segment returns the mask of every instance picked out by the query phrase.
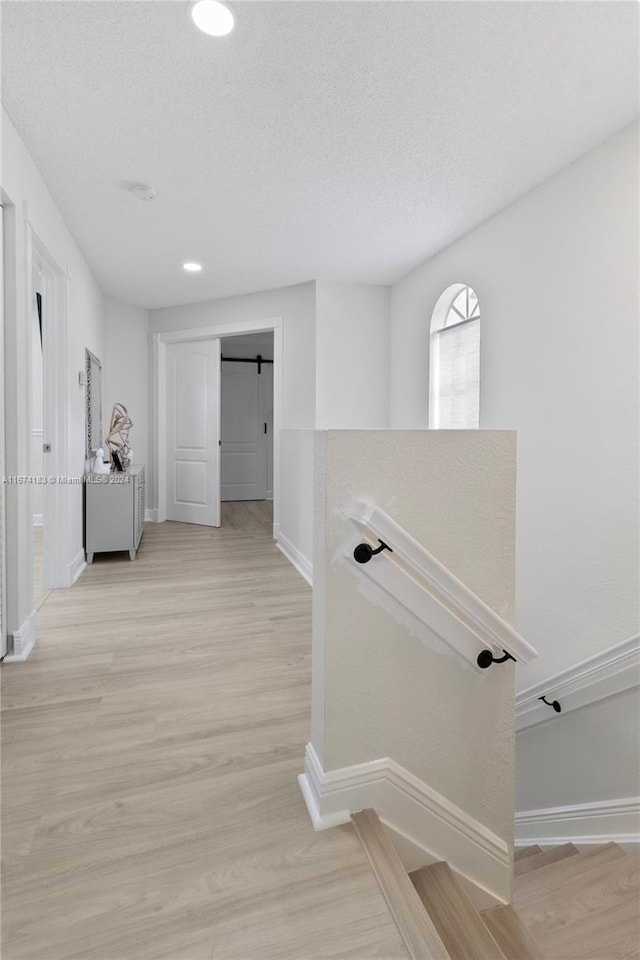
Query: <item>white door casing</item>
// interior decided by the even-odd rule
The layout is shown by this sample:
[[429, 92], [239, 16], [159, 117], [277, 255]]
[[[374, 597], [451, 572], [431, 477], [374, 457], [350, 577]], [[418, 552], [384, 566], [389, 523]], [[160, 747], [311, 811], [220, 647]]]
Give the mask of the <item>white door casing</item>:
[[167, 519], [167, 418], [166, 375], [167, 371], [166, 356], [170, 345], [190, 341], [201, 341], [235, 335], [273, 331], [274, 341], [273, 390], [273, 534], [275, 540], [279, 538], [280, 432], [282, 420], [283, 368], [283, 342], [282, 317], [262, 320], [239, 320], [220, 323], [214, 326], [159, 332], [152, 335], [152, 355], [154, 412], [152, 497], [155, 505], [149, 512], [149, 519], [161, 522]]
[[221, 499], [226, 501], [249, 500], [261, 500], [266, 498], [270, 489], [268, 455], [272, 440], [273, 377], [271, 364], [265, 364], [259, 367], [256, 362], [222, 362], [221, 395]]
[[211, 526], [219, 526], [219, 481], [220, 341], [216, 339], [168, 344], [166, 356], [166, 451], [167, 519]]

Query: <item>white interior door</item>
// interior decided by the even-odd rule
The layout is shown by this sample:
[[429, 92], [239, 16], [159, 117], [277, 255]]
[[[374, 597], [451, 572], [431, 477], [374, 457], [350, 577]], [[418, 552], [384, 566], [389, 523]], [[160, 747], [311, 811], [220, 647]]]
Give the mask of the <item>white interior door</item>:
[[219, 475], [220, 465], [219, 446], [220, 388], [220, 340], [208, 340], [168, 344], [166, 352], [167, 474], [167, 519], [212, 526], [220, 526], [219, 496], [220, 492]]
[[222, 362], [221, 393], [221, 500], [266, 500], [268, 489], [268, 451], [272, 441], [273, 419], [273, 378], [271, 364], [263, 364], [259, 373], [258, 363]]

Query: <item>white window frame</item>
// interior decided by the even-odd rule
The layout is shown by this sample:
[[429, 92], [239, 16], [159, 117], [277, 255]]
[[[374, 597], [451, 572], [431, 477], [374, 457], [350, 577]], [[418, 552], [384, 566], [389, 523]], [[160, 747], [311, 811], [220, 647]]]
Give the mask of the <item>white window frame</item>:
[[[440, 358], [439, 354], [440, 336], [444, 331], [477, 322], [480, 337], [481, 315], [478, 298], [474, 288], [465, 283], [454, 283], [448, 287], [438, 299], [431, 318], [429, 344], [429, 396], [428, 423], [430, 429], [458, 429], [460, 428], [441, 424], [440, 393]], [[464, 316], [454, 307], [454, 303], [464, 290], [472, 292], [476, 297], [478, 308], [477, 316], [475, 309], [466, 311], [471, 316]], [[477, 415], [473, 424], [463, 428], [474, 429], [479, 428], [480, 414], [479, 408], [480, 402], [480, 368], [478, 374], [478, 394]], [[451, 319], [456, 313], [461, 319]], [[480, 367], [480, 355], [478, 355], [478, 367]]]

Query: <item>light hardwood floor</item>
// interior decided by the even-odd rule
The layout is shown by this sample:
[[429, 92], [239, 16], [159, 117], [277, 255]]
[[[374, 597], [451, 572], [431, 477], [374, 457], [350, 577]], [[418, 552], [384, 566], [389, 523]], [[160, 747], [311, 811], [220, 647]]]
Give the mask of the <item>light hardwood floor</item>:
[[34, 609], [38, 610], [46, 600], [50, 592], [48, 589], [45, 590], [42, 585], [43, 575], [43, 526], [35, 526], [32, 528], [33, 538], [33, 593]]
[[273, 523], [273, 502], [266, 500], [259, 501], [225, 501], [221, 503], [221, 526], [225, 529], [233, 529], [251, 534], [271, 536]]
[[39, 613], [39, 645], [26, 663], [2, 665], [3, 960], [305, 960], [334, 957], [393, 960], [408, 957], [352, 827], [313, 833], [296, 781], [309, 735], [310, 691], [310, 588], [278, 551], [268, 533], [255, 532], [256, 512], [247, 509], [245, 530], [236, 504], [234, 522], [217, 530], [175, 523], [147, 525], [135, 563], [123, 555], [99, 555], [71, 590], [52, 592]]

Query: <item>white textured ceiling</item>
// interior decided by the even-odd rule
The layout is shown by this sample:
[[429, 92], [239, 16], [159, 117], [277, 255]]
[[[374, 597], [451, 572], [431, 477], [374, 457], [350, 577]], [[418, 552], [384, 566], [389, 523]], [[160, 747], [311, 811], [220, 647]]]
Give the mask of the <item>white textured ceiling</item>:
[[[186, 1], [2, 2], [3, 101], [107, 295], [135, 304], [156, 307], [292, 284], [316, 277], [379, 283], [391, 283], [415, 265], [634, 119], [637, 114], [638, 6], [633, 2], [368, 2], [245, 1], [232, 3], [238, 26], [228, 38], [215, 40], [195, 31]], [[145, 205], [125, 191], [123, 182], [151, 182], [158, 199]], [[183, 275], [183, 259], [200, 259], [206, 267], [199, 276]]]

